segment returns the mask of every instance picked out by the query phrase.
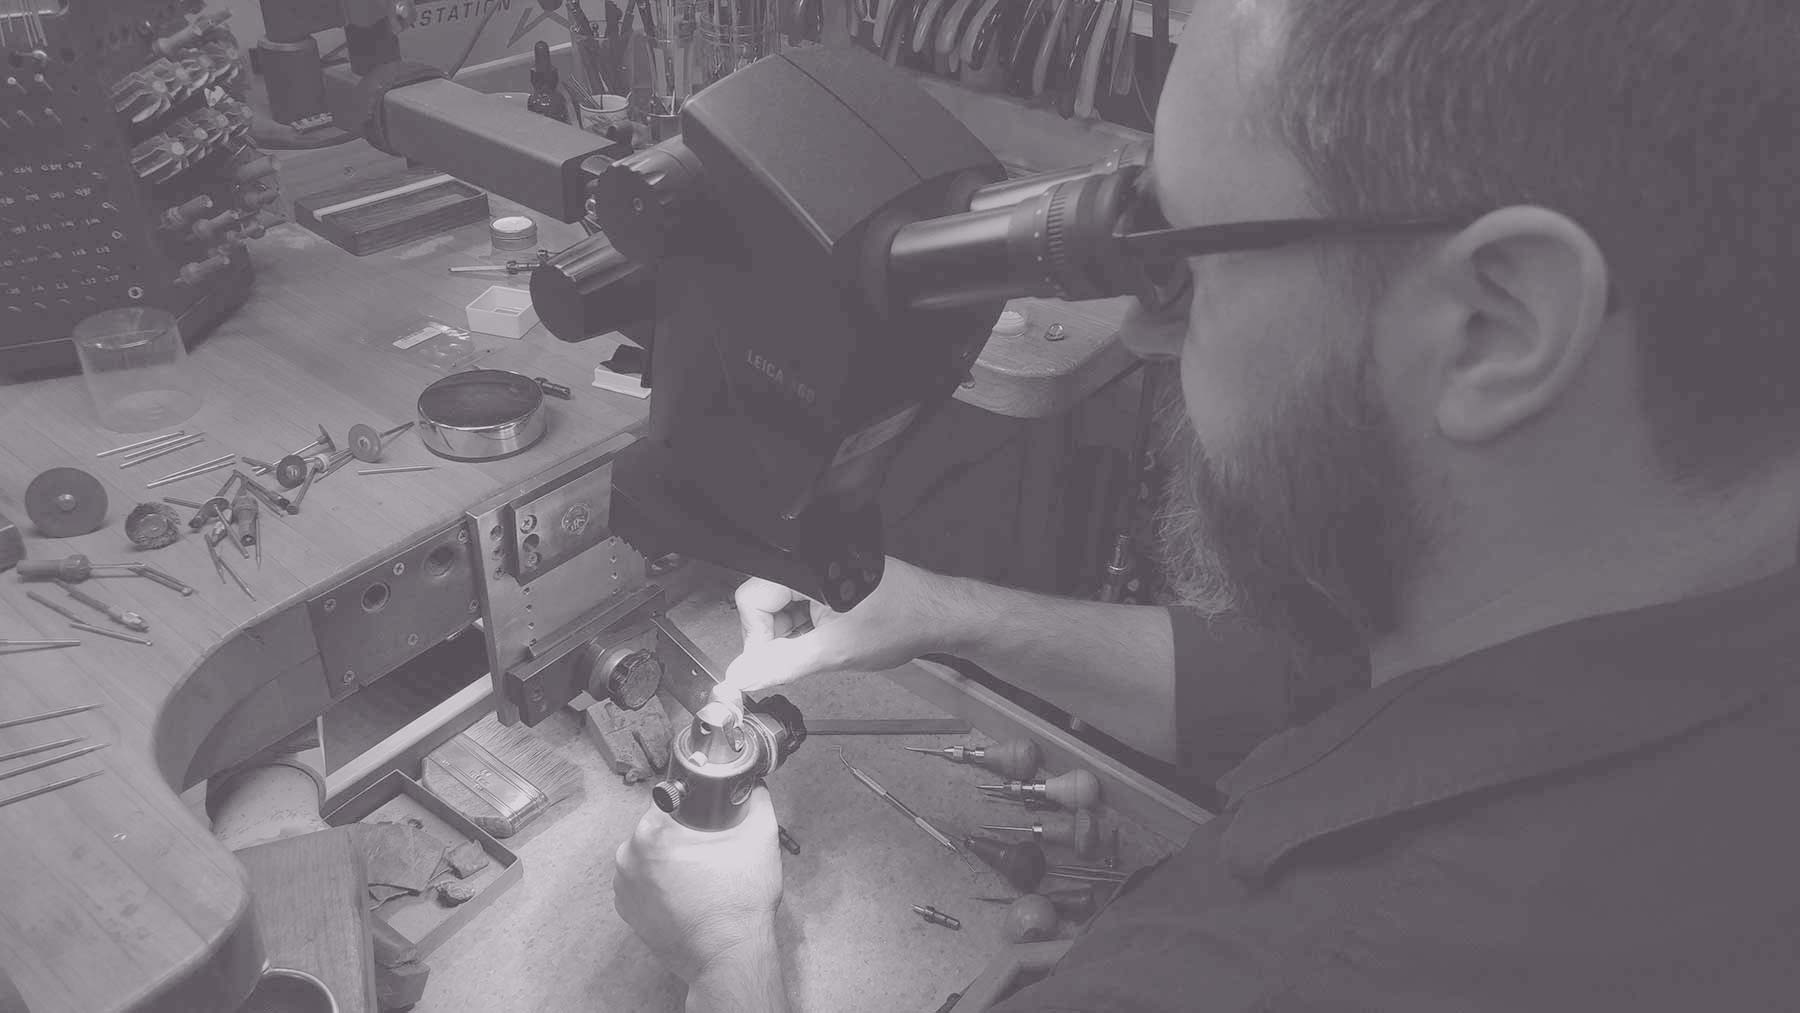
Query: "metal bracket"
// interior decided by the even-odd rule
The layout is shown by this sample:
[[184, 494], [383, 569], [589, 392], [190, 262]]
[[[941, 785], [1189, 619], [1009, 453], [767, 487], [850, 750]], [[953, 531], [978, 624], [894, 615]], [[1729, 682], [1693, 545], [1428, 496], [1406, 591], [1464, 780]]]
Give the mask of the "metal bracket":
[[658, 615], [652, 621], [658, 631], [657, 652], [664, 671], [664, 685], [679, 703], [691, 713], [696, 712], [709, 698], [712, 687], [724, 681], [725, 670], [702, 650], [665, 615]]
[[623, 641], [644, 631], [647, 615], [666, 607], [663, 589], [656, 585], [648, 585], [615, 596], [556, 636], [549, 644], [532, 644], [530, 659], [507, 670], [500, 686], [503, 697], [515, 708], [519, 720], [532, 727], [587, 688], [583, 674], [573, 663], [578, 647], [599, 636], [612, 632], [614, 640]]

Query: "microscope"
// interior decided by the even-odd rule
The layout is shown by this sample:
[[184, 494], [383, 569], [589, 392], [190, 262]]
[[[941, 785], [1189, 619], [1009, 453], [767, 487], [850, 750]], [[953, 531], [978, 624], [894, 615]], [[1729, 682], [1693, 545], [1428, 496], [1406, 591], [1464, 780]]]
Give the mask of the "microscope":
[[[841, 612], [853, 608], [879, 586], [885, 553], [876, 495], [893, 460], [922, 421], [946, 404], [972, 367], [1007, 300], [1025, 295], [1082, 300], [1129, 294], [1163, 307], [1186, 292], [1185, 260], [1145, 254], [1144, 233], [1162, 225], [1146, 184], [1147, 143], [1123, 150], [1101, 164], [1012, 181], [979, 139], [900, 70], [861, 50], [810, 48], [769, 56], [707, 87], [682, 106], [680, 134], [616, 162], [591, 153], [602, 140], [533, 116], [530, 123], [422, 67], [384, 68], [355, 82], [339, 121], [354, 120], [377, 147], [433, 165], [566, 221], [582, 221], [591, 235], [534, 270], [529, 289], [540, 318], [565, 342], [618, 332], [645, 350], [651, 392], [646, 430], [609, 458], [605, 529], [645, 561], [676, 553], [784, 584]], [[725, 827], [757, 779], [773, 770], [805, 738], [801, 716], [782, 699], [721, 702], [709, 692], [717, 678], [664, 656], [679, 698], [697, 717], [677, 738], [681, 760], [654, 794], [660, 805], [691, 826]], [[601, 649], [589, 642], [579, 673], [540, 684], [537, 703], [515, 707], [527, 722], [621, 667], [592, 664]], [[496, 669], [545, 676], [556, 664], [540, 646], [495, 660]], [[476, 534], [507, 527], [506, 516], [474, 517]]]

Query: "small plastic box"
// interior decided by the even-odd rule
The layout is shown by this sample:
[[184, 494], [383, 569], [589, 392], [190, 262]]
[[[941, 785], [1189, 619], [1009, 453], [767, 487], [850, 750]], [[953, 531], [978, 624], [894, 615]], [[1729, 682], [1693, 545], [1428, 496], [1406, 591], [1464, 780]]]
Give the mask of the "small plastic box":
[[538, 317], [531, 304], [531, 297], [529, 291], [503, 286], [492, 286], [466, 307], [469, 330], [518, 339], [538, 324]]

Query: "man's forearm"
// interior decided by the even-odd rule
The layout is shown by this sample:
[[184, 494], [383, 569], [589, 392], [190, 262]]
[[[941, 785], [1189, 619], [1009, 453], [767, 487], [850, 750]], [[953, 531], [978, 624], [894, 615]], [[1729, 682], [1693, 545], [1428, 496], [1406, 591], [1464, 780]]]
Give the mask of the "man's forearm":
[[1117, 605], [1052, 597], [960, 579], [948, 604], [956, 613], [946, 629], [945, 652], [965, 659], [1137, 749], [1164, 760], [1176, 760], [1175, 681], [1172, 630], [1165, 608]]
[[766, 937], [732, 951], [711, 964], [690, 984], [685, 1005], [686, 1013], [787, 1013], [789, 1007], [782, 975], [780, 955], [771, 931]]

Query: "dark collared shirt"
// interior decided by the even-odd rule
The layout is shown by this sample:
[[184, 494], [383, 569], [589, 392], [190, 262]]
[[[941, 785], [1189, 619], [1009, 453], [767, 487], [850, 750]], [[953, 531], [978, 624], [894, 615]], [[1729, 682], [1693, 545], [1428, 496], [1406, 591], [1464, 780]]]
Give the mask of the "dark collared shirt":
[[1394, 679], [1265, 742], [1221, 782], [1228, 808], [1098, 917], [1049, 978], [995, 1008], [999, 1011], [1523, 1011], [1731, 1011], [1800, 1009], [1800, 816], [1788, 789], [1800, 767], [1800, 569], [1703, 598], [1573, 622]]

